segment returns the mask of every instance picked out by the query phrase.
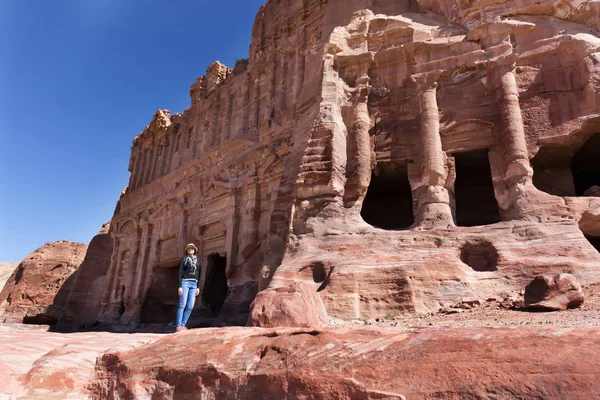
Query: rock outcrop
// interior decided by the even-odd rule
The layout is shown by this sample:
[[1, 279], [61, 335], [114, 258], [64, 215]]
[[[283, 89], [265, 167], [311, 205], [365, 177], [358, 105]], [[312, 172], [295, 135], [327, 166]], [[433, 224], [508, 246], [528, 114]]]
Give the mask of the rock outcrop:
[[581, 285], [577, 281], [574, 276], [567, 274], [560, 274], [553, 277], [547, 276], [538, 276], [526, 287], [524, 295], [526, 308], [539, 310], [556, 311], [579, 307], [584, 302], [585, 298]]
[[113, 241], [110, 231], [110, 224], [108, 223], [103, 225], [101, 229], [95, 237], [90, 242], [84, 259], [79, 268], [75, 277], [67, 299], [63, 314], [59, 321], [58, 328], [65, 330], [88, 326], [96, 322], [101, 306], [100, 299], [106, 286], [106, 277], [110, 264], [113, 248]]
[[[190, 325], [246, 324], [256, 294], [266, 288], [287, 298], [295, 283], [304, 283], [317, 291], [330, 319], [375, 318], [398, 312], [427, 313], [470, 298], [504, 297], [520, 291], [535, 275], [571, 273], [583, 284], [600, 282], [600, 198], [595, 188], [600, 185], [600, 44], [596, 23], [598, 7], [588, 2], [523, 0], [498, 2], [345, 0], [269, 1], [260, 8], [253, 31], [249, 57], [232, 68], [216, 62], [190, 88], [191, 106], [180, 115], [159, 109], [148, 126], [134, 139], [129, 168], [132, 175], [111, 222], [112, 254], [102, 285], [87, 301], [99, 306], [97, 321], [110, 324], [168, 323], [175, 313], [176, 265], [186, 242], [198, 243], [203, 269], [200, 285], [202, 293]], [[313, 276], [313, 265], [325, 265], [323, 273]], [[272, 304], [284, 304], [289, 300], [269, 298]], [[306, 315], [321, 315], [316, 308]]]
[[410, 332], [387, 328], [307, 330], [267, 330], [255, 328], [229, 328], [186, 331], [131, 351], [107, 353], [100, 358], [96, 368], [96, 379], [89, 385], [92, 399], [120, 398], [153, 399], [189, 398], [244, 399], [273, 399], [296, 398], [325, 399], [414, 399], [419, 398], [474, 399], [514, 398], [527, 399], [592, 399], [600, 396], [597, 380], [600, 376], [600, 331], [596, 328], [565, 329], [538, 327], [516, 329], [423, 329]]
[[278, 327], [312, 327], [317, 328], [326, 326], [328, 323], [326, 311], [322, 301], [318, 294], [314, 289], [313, 286], [303, 282], [294, 282], [291, 286], [264, 290], [259, 293], [254, 301], [251, 305], [251, 311], [249, 323], [253, 326], [269, 328]]
[[18, 322], [55, 325], [62, 314], [71, 288], [73, 284], [74, 276], [83, 260], [87, 248], [87, 244], [65, 241], [47, 243], [30, 254], [18, 265], [0, 293], [0, 322]]

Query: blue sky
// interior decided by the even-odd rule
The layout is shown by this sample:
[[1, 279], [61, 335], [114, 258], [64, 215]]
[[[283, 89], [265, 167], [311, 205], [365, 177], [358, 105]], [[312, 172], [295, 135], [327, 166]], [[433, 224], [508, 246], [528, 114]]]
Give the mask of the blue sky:
[[236, 59], [247, 57], [254, 17], [264, 0], [231, 0], [225, 3], [205, 0], [43, 0], [8, 0], [3, 2], [0, 17], [0, 261], [18, 261], [46, 242], [64, 239], [88, 243], [104, 222], [111, 219], [116, 201], [129, 179], [127, 168], [132, 139], [147, 125], [156, 109], [169, 109], [173, 112], [182, 112], [189, 104], [189, 87], [215, 59], [232, 66]]

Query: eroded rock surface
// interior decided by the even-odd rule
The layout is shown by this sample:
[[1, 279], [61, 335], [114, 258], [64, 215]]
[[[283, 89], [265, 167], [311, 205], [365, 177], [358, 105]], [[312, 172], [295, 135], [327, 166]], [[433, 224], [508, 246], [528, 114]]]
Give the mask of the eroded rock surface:
[[585, 298], [581, 285], [577, 281], [574, 276], [567, 274], [560, 274], [553, 277], [549, 276], [538, 276], [526, 287], [524, 296], [525, 300], [525, 307], [532, 309], [555, 311], [578, 307], [584, 302]]
[[89, 386], [94, 399], [106, 399], [117, 394], [124, 399], [220, 398], [269, 399], [298, 398], [321, 399], [403, 399], [426, 398], [463, 399], [472, 398], [485, 399], [517, 397], [523, 399], [590, 399], [600, 396], [598, 360], [600, 356], [600, 330], [596, 328], [574, 328], [568, 329], [538, 327], [516, 329], [423, 329], [415, 331], [405, 331], [395, 328], [380, 328], [308, 330], [267, 330], [255, 328], [240, 328], [193, 330], [174, 335], [132, 351], [107, 353], [97, 363], [95, 381]]
[[254, 301], [251, 305], [250, 325], [267, 328], [280, 327], [322, 327], [328, 325], [327, 315], [322, 300], [312, 286], [303, 282], [295, 282], [290, 286], [264, 290], [259, 293]]
[[133, 334], [121, 335], [101, 332], [68, 334], [68, 335], [44, 331], [49, 327], [27, 325], [0, 324], [0, 398], [12, 400], [79, 400], [89, 398], [89, 391], [85, 388], [93, 374], [96, 359], [108, 350], [129, 350], [159, 339], [161, 335], [145, 334]]
[[0, 322], [20, 322], [52, 325], [57, 323], [62, 314], [77, 271], [83, 260], [87, 249], [87, 244], [65, 241], [47, 243], [30, 254], [20, 263], [9, 279], [0, 293]]

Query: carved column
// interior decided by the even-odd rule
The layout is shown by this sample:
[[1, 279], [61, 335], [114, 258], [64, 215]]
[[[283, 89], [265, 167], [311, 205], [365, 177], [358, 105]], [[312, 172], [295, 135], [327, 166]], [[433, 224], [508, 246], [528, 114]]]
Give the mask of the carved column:
[[501, 119], [501, 134], [500, 138], [504, 151], [504, 160], [506, 165], [505, 180], [511, 180], [515, 178], [519, 180], [531, 178], [532, 174], [532, 170], [530, 165], [527, 146], [522, 115], [519, 102], [518, 87], [515, 72], [515, 63], [513, 57], [508, 57], [491, 64], [490, 64], [492, 79], [492, 84], [495, 88], [496, 100], [499, 110]]
[[412, 78], [419, 85], [420, 118], [420, 128], [422, 177], [421, 186], [418, 195], [417, 221], [423, 226], [427, 227], [442, 226], [454, 226], [450, 204], [449, 194], [446, 185], [448, 176], [447, 157], [443, 150], [439, 127], [439, 112], [437, 100], [437, 74], [431, 74]]
[[140, 157], [138, 164], [139, 164], [135, 179], [135, 183], [134, 184], [135, 188], [138, 188], [143, 185], [143, 178], [145, 171], [145, 166], [147, 157], [147, 153], [145, 149], [141, 148], [140, 147], [139, 154], [140, 154], [139, 159]]
[[488, 64], [488, 71], [490, 91], [496, 95], [495, 99], [501, 121], [496, 136], [499, 141], [499, 146], [502, 150], [502, 158], [504, 165], [504, 181], [507, 191], [507, 195], [499, 198], [499, 204], [503, 212], [503, 219], [509, 219], [520, 218], [523, 214], [528, 202], [523, 194], [527, 186], [532, 186], [533, 171], [530, 164], [523, 120], [519, 102], [518, 86], [515, 71], [515, 65], [516, 57], [510, 56], [501, 58]]
[[227, 255], [226, 276], [230, 277], [232, 266], [235, 268], [238, 250], [238, 236], [240, 221], [240, 216], [241, 190], [237, 185], [236, 179], [232, 179], [233, 187], [231, 188], [232, 208], [232, 214], [229, 220], [226, 224], [226, 247]]
[[153, 143], [154, 152], [153, 157], [150, 176], [150, 182], [154, 180], [159, 176], [158, 169], [160, 161], [160, 158], [163, 152], [162, 145], [157, 143]]
[[155, 150], [154, 146], [151, 145], [149, 149], [146, 151], [148, 151], [148, 155], [146, 163], [146, 167], [144, 173], [144, 184], [149, 184], [152, 179], [152, 175], [151, 175], [153, 167], [154, 161], [154, 156]]
[[170, 144], [169, 140], [166, 138], [162, 140], [164, 144], [163, 147], [163, 155], [162, 155], [160, 168], [159, 175], [162, 176], [166, 175], [168, 171], [167, 170], [168, 163], [170, 155]]
[[371, 87], [369, 76], [366, 74], [358, 79], [356, 83], [358, 87], [355, 93], [354, 105], [352, 106], [350, 126], [347, 127], [348, 142], [347, 147], [353, 150], [347, 161], [346, 175], [345, 198], [351, 200], [356, 199], [366, 194], [371, 178], [371, 144], [369, 132], [372, 126], [367, 102]]
[[103, 296], [101, 303], [101, 309], [98, 316], [98, 320], [102, 322], [107, 320], [110, 313], [110, 309], [116, 284], [117, 265], [119, 256], [121, 252], [120, 246], [121, 242], [119, 235], [113, 233], [114, 247], [111, 257], [111, 262], [106, 277]]
[[147, 264], [147, 253], [146, 249], [148, 245], [148, 224], [146, 219], [140, 221], [140, 225], [138, 229], [141, 233], [137, 243], [137, 247], [133, 253], [135, 257], [132, 256], [129, 266], [130, 270], [128, 275], [128, 279], [126, 283], [125, 312], [118, 321], [123, 324], [127, 324], [138, 321], [141, 308], [140, 298], [138, 290], [141, 277]]

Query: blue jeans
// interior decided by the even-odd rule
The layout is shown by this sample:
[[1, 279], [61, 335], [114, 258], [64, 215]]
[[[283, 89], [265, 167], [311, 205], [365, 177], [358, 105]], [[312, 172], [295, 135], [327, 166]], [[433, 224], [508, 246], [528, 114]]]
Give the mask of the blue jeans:
[[179, 303], [177, 313], [177, 327], [186, 326], [187, 322], [192, 311], [194, 307], [195, 301], [196, 296], [197, 282], [193, 280], [183, 280], [181, 285], [183, 292], [179, 297]]

